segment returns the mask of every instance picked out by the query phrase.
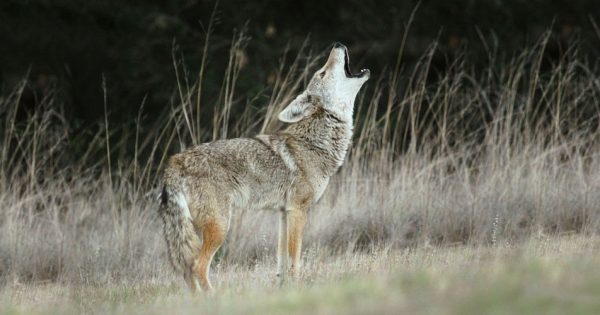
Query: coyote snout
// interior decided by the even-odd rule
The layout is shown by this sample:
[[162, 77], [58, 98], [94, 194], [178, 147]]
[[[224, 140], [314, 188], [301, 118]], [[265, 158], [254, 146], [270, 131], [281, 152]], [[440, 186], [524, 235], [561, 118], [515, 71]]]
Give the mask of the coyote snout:
[[357, 94], [370, 75], [368, 69], [356, 74], [351, 72], [346, 46], [336, 43], [330, 53], [325, 65], [315, 73], [305, 90], [294, 99], [277, 117], [282, 121], [291, 124], [285, 129], [270, 135], [258, 135], [252, 138], [239, 138], [206, 143], [172, 156], [165, 171], [160, 210], [160, 214], [164, 224], [164, 233], [171, 261], [175, 269], [183, 273], [186, 282], [193, 291], [200, 285], [205, 290], [212, 289], [208, 276], [212, 258], [224, 240], [229, 227], [229, 221], [235, 210], [244, 208], [259, 209], [270, 208], [280, 210], [280, 220], [278, 250], [278, 275], [284, 280], [288, 271], [288, 254], [291, 259], [289, 272], [296, 277], [299, 268], [302, 238], [308, 208], [321, 197], [331, 177], [343, 163], [352, 137], [354, 102]]
[[311, 98], [319, 98], [323, 107], [335, 114], [339, 117], [351, 122], [352, 118], [355, 97], [362, 86], [368, 79], [370, 75], [370, 71], [366, 69], [361, 70], [358, 74], [352, 73], [350, 69], [348, 52], [346, 47], [339, 43], [335, 43], [324, 66], [315, 72], [312, 79], [304, 92], [297, 96], [296, 98], [278, 117], [281, 121], [288, 122], [295, 122], [301, 119], [303, 111], [311, 102]]

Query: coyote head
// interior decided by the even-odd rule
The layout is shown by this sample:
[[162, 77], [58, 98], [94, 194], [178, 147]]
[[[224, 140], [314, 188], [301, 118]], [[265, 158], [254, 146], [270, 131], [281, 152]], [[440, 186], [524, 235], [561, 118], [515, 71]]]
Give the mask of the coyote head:
[[365, 82], [369, 79], [370, 71], [366, 69], [362, 70], [357, 74], [352, 73], [350, 69], [348, 52], [346, 47], [339, 43], [335, 43], [324, 66], [320, 69], [316, 71], [311, 80], [304, 91], [293, 100], [278, 116], [279, 120], [291, 123], [299, 121], [311, 114], [315, 104], [319, 104], [339, 117], [348, 122], [352, 121], [354, 102], [359, 90]]

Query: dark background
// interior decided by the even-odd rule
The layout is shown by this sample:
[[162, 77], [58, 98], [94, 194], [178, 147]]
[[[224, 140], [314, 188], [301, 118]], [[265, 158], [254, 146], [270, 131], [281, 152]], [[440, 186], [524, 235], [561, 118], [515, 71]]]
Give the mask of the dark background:
[[[23, 78], [29, 82], [20, 104], [23, 117], [42, 102], [49, 92], [53, 90], [54, 105], [59, 107], [75, 130], [99, 123], [104, 118], [102, 76], [106, 77], [108, 106], [111, 121], [131, 125], [145, 97], [145, 121], [149, 121], [164, 113], [173, 101], [176, 87], [172, 53], [174, 45], [188, 70], [198, 72], [206, 30], [216, 3], [202, 0], [142, 1], [104, 0], [85, 1], [63, 0], [2, 0], [0, 4], [0, 88], [7, 94]], [[204, 104], [211, 104], [218, 96], [232, 38], [235, 32], [245, 27], [250, 38], [246, 49], [247, 63], [242, 71], [237, 89], [242, 99], [245, 93], [255, 94], [269, 86], [269, 74], [276, 70], [285, 48], [289, 47], [292, 56], [308, 37], [309, 48], [318, 53], [323, 51], [336, 40], [347, 44], [353, 58], [353, 69], [368, 66], [376, 76], [394, 64], [407, 22], [418, 1], [372, 1], [366, 0], [322, 1], [308, 0], [304, 1], [222, 1], [216, 6], [214, 27], [210, 42], [205, 79]], [[503, 55], [515, 55], [524, 46], [536, 42], [544, 31], [551, 30], [553, 34], [547, 49], [547, 59], [558, 58], [571, 41], [577, 40], [586, 58], [597, 58], [600, 40], [592, 22], [600, 13], [600, 1], [559, 1], [503, 0], [487, 1], [463, 0], [425, 0], [420, 3], [410, 30], [402, 64], [408, 68], [434, 41], [439, 40], [439, 48], [434, 59], [432, 71], [443, 71], [455, 53], [465, 53], [472, 67], [486, 62], [486, 55], [481, 37], [496, 42]]]

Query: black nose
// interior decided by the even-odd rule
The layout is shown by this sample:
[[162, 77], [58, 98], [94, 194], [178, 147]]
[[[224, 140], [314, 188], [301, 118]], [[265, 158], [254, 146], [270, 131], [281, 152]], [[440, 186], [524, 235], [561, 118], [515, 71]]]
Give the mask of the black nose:
[[336, 48], [344, 48], [344, 49], [347, 47], [339, 42], [334, 42], [334, 43], [333, 47]]

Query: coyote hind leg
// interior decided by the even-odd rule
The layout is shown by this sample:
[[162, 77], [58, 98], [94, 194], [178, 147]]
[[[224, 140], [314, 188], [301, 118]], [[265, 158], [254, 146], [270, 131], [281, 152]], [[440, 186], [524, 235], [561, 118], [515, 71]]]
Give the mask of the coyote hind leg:
[[227, 220], [209, 219], [200, 226], [202, 232], [203, 240], [199, 256], [196, 263], [196, 274], [200, 282], [202, 289], [206, 291], [212, 291], [213, 289], [209, 279], [210, 266], [215, 253], [221, 246], [225, 238], [228, 227], [226, 221]]
[[188, 287], [191, 292], [192, 293], [196, 292], [199, 286], [198, 278], [196, 276], [191, 268], [188, 270], [184, 271], [184, 279]]

